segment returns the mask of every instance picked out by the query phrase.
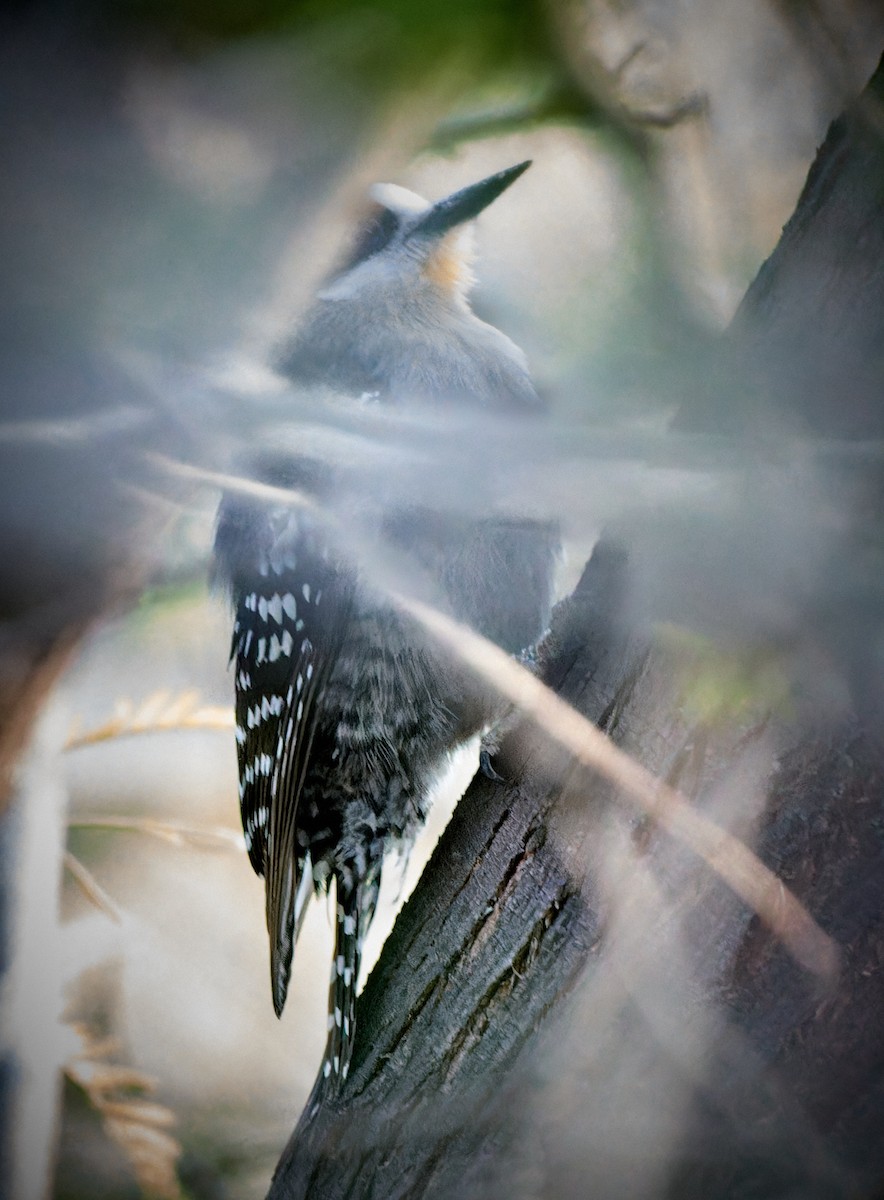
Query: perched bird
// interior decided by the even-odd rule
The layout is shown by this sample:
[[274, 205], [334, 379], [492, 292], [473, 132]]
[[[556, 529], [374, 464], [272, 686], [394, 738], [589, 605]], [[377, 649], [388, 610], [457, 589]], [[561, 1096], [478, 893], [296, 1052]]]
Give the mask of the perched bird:
[[[252, 468], [264, 481], [295, 489], [311, 501], [298, 507], [230, 493], [221, 501], [216, 536], [216, 564], [230, 589], [236, 613], [231, 654], [234, 664], [241, 813], [247, 848], [254, 870], [265, 878], [273, 1002], [278, 1015], [285, 1002], [294, 947], [311, 893], [336, 885], [336, 938], [329, 999], [329, 1035], [319, 1085], [335, 1089], [347, 1073], [353, 1045], [356, 988], [362, 944], [375, 910], [385, 850], [409, 843], [426, 814], [428, 789], [451, 751], [495, 717], [495, 698], [402, 612], [359, 560], [358, 546], [381, 545], [432, 583], [436, 602], [514, 654], [536, 642], [547, 622], [558, 536], [547, 521], [459, 509], [455, 499], [442, 506], [355, 493], [345, 470], [303, 454], [264, 455]], [[414, 413], [495, 412], [504, 416], [535, 412], [539, 403], [522, 353], [506, 336], [474, 315], [466, 297], [471, 280], [461, 230], [529, 166], [524, 162], [431, 204], [403, 188], [384, 184], [373, 190], [377, 208], [347, 263], [332, 275], [279, 358], [279, 368], [300, 388], [314, 387]]]

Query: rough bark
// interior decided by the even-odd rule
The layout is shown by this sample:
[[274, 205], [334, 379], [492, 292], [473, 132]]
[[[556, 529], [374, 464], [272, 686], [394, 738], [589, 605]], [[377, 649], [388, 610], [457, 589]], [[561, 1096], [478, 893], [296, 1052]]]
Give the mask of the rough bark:
[[[696, 715], [689, 700], [710, 666], [709, 647], [651, 634], [631, 608], [630, 552], [602, 543], [573, 597], [558, 609], [544, 667], [546, 681], [650, 768], [675, 783], [701, 808], [748, 839], [843, 949], [838, 984], [824, 993], [704, 864], [630, 812], [605, 784], [570, 766], [522, 726], [505, 743], [500, 767], [507, 783], [474, 780], [399, 920], [360, 999], [353, 1069], [339, 1100], [304, 1114], [278, 1166], [271, 1200], [499, 1196], [838, 1196], [874, 1194], [884, 1179], [881, 929], [884, 895], [884, 766], [869, 716], [880, 693], [869, 664], [880, 641], [880, 586], [871, 584], [882, 531], [867, 498], [880, 495], [880, 464], [838, 452], [827, 469], [827, 483], [858, 495], [833, 570], [844, 569], [844, 592], [802, 609], [807, 641], [843, 664], [853, 696], [835, 706], [817, 692], [796, 712], [757, 687], [748, 704]], [[860, 104], [833, 125], [780, 245], [747, 295], [730, 340], [752, 383], [735, 406], [740, 436], [800, 420], [804, 431], [851, 439], [879, 428], [884, 334], [881, 67]], [[681, 428], [697, 427], [708, 414], [684, 413]]]

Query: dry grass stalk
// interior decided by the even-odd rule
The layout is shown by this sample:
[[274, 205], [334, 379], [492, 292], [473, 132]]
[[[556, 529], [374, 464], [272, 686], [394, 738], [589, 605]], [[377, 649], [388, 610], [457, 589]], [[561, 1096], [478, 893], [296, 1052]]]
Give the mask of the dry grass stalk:
[[63, 861], [66, 869], [88, 899], [101, 911], [117, 923], [121, 922], [121, 914], [111, 897], [99, 883], [92, 873], [78, 858], [69, 851], [65, 851]]
[[177, 846], [207, 846], [244, 852], [245, 846], [242, 834], [222, 826], [201, 827], [166, 819], [162, 820], [139, 816], [86, 814], [73, 817], [69, 822], [69, 827], [80, 829], [100, 829], [130, 831], [153, 836]]
[[63, 748], [69, 750], [133, 735], [180, 730], [231, 730], [235, 723], [232, 707], [213, 705], [201, 705], [198, 692], [190, 690], [175, 695], [163, 690], [149, 695], [137, 708], [129, 699], [120, 702], [114, 715], [100, 725], [84, 732], [72, 731]]
[[184, 1196], [177, 1173], [177, 1165], [181, 1152], [181, 1145], [167, 1130], [176, 1123], [174, 1114], [167, 1106], [143, 1098], [155, 1091], [155, 1081], [133, 1067], [107, 1062], [104, 1057], [115, 1049], [113, 1043], [96, 1041], [83, 1024], [73, 1024], [83, 1050], [66, 1063], [65, 1072], [70, 1080], [83, 1091], [100, 1118], [106, 1134], [122, 1150], [144, 1195], [159, 1200], [183, 1200]]

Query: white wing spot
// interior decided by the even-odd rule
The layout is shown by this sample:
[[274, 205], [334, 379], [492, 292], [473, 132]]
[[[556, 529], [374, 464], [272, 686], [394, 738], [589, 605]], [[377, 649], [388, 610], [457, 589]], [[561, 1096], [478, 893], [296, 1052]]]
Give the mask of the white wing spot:
[[304, 583], [301, 590], [305, 601], [309, 603], [310, 599], [310, 587], [309, 583]]
[[266, 660], [266, 638], [261, 637], [258, 641], [256, 662], [259, 664]]
[[280, 625], [283, 619], [282, 608], [282, 601], [279, 594], [275, 593], [267, 605], [267, 610], [270, 616]]
[[271, 663], [277, 661], [281, 653], [281, 647], [279, 639], [277, 635], [273, 634], [270, 640], [268, 659]]
[[268, 611], [268, 603], [266, 597], [261, 596], [258, 602], [258, 610], [260, 618], [266, 622]]
[[311, 663], [307, 665], [306, 672], [306, 676], [308, 683], [312, 679], [313, 673], [313, 664]]
[[283, 654], [290, 657], [293, 646], [293, 638], [289, 630], [285, 630], [282, 636], [281, 643], [281, 649]]
[[281, 603], [282, 607], [286, 614], [290, 619], [295, 620], [297, 616], [297, 609], [294, 595], [290, 591], [282, 597]]

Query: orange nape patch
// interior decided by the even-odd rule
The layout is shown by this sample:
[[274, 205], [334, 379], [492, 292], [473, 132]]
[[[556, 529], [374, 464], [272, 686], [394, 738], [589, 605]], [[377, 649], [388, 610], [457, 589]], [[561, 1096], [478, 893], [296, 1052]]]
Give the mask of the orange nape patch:
[[443, 238], [433, 250], [423, 266], [422, 272], [425, 278], [446, 293], [465, 293], [473, 283], [471, 246], [468, 239], [462, 236], [462, 231], [454, 230]]

